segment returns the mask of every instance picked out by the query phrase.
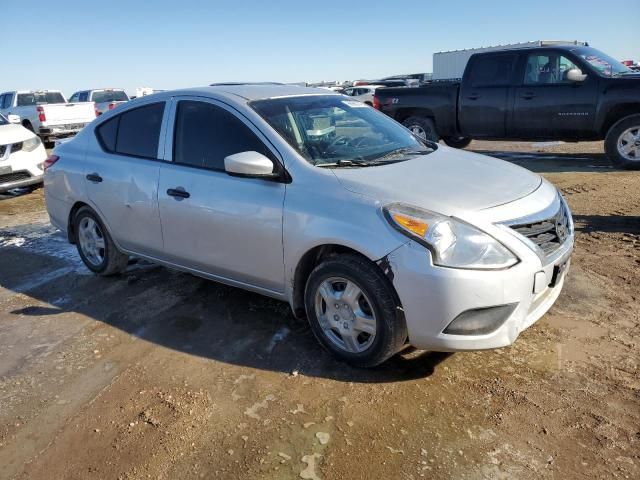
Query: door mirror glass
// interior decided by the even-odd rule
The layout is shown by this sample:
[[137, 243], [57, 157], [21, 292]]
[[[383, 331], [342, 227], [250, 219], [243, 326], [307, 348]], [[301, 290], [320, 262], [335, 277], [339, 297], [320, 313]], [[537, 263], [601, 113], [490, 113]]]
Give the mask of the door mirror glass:
[[21, 117], [17, 115], [11, 114], [10, 113], [7, 117], [7, 121], [8, 119], [9, 123], [16, 124], [20, 124], [21, 122]]
[[572, 68], [574, 69], [571, 69], [566, 72], [566, 79], [572, 82], [581, 82], [585, 80], [587, 76], [587, 75], [583, 73], [580, 69], [576, 68]]
[[225, 171], [231, 175], [247, 177], [266, 177], [271, 178], [275, 176], [274, 169], [274, 162], [262, 154], [254, 151], [247, 151], [227, 156], [224, 160]]

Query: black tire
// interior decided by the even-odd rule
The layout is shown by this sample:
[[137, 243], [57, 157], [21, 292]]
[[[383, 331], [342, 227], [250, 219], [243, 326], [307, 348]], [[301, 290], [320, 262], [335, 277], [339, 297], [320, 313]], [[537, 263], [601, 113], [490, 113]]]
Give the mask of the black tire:
[[436, 131], [435, 124], [431, 118], [412, 116], [404, 120], [402, 123], [405, 127], [412, 131], [415, 135], [430, 141], [437, 142], [439, 141], [439, 136]]
[[467, 137], [444, 137], [443, 140], [447, 146], [454, 148], [461, 149], [467, 147], [471, 143], [472, 139]]
[[[635, 114], [626, 117], [615, 123], [609, 130], [605, 139], [605, 151], [608, 157], [614, 166], [631, 170], [636, 170], [640, 169], [640, 155], [636, 160], [624, 157], [618, 148], [618, 143], [623, 135], [630, 129], [637, 129], [640, 133], [640, 114]], [[639, 151], [640, 149], [640, 144], [636, 143]]]
[[[373, 367], [382, 363], [402, 349], [407, 338], [407, 328], [392, 286], [387, 278], [379, 268], [367, 259], [354, 254], [343, 254], [327, 259], [314, 268], [307, 281], [305, 292], [305, 306], [311, 329], [321, 345], [339, 359], [356, 367]], [[324, 331], [316, 314], [316, 295], [321, 285], [327, 280], [336, 277], [343, 278], [355, 284], [364, 295], [366, 303], [375, 317], [375, 335], [366, 349], [360, 352], [350, 352], [337, 346]]]
[[[129, 257], [118, 250], [112, 240], [112, 238], [97, 214], [90, 207], [82, 207], [77, 212], [74, 219], [74, 231], [77, 249], [81, 258], [86, 266], [93, 272], [102, 276], [108, 276], [118, 274], [124, 271], [127, 267]], [[102, 239], [104, 240], [103, 257], [101, 262], [91, 261], [88, 256], [83, 250], [82, 242], [80, 238], [81, 233], [80, 231], [81, 223], [86, 219], [93, 220], [99, 229]]]
[[23, 124], [24, 128], [25, 128], [34, 133], [35, 133], [34, 129], [32, 125], [29, 121], [24, 121]]

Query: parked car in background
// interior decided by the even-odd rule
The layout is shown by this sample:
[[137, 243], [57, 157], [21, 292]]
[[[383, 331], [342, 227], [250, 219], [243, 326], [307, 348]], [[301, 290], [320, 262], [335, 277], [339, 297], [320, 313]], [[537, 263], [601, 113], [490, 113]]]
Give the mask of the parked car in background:
[[577, 45], [553, 45], [546, 47], [519, 48], [475, 54], [470, 58], [460, 82], [437, 82], [418, 88], [389, 88], [377, 90], [374, 106], [403, 124], [419, 136], [435, 141], [442, 138], [448, 145], [463, 148], [473, 139], [514, 139], [530, 141], [553, 140], [575, 141], [592, 140], [605, 140], [605, 151], [614, 165], [631, 169], [640, 169], [640, 75], [631, 71], [617, 60], [593, 48]]
[[47, 155], [40, 139], [32, 132], [21, 125], [18, 116], [11, 115], [9, 119], [0, 114], [0, 193], [19, 187], [35, 186], [42, 183], [43, 175], [43, 165]]
[[343, 90], [341, 93], [354, 99], [362, 102], [370, 106], [373, 106], [373, 99], [376, 89], [380, 87], [379, 85], [364, 85], [366, 86], [349, 87]]
[[122, 103], [130, 101], [130, 99], [124, 90], [125, 89], [95, 89], [93, 90], [86, 90], [75, 92], [69, 99], [70, 102], [94, 102], [96, 116], [98, 116]]
[[13, 91], [0, 93], [0, 112], [6, 116], [11, 115], [16, 115], [20, 117], [20, 123], [26, 128], [37, 134], [43, 142], [48, 143], [55, 139], [68, 137], [76, 134], [96, 117], [93, 103], [68, 103], [61, 91], [51, 90], [43, 91]]
[[295, 315], [307, 318], [318, 341], [338, 358], [358, 366], [378, 365], [409, 344], [430, 351], [459, 351], [502, 347], [511, 343], [550, 308], [561, 291], [573, 246], [573, 225], [568, 207], [556, 188], [536, 174], [512, 164], [419, 139], [390, 118], [358, 102], [326, 90], [284, 85], [221, 85], [156, 94], [109, 111], [69, 141], [57, 147], [45, 165], [45, 199], [51, 221], [74, 242], [85, 265], [98, 275], [113, 275], [126, 269], [130, 255], [289, 302]]

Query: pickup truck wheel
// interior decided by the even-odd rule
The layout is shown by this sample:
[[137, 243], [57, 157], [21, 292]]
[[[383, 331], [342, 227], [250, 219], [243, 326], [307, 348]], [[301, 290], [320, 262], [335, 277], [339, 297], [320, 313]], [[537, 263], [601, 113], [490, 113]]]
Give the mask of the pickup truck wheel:
[[400, 350], [404, 345], [407, 335], [406, 325], [403, 317], [399, 314], [398, 305], [391, 285], [380, 269], [365, 258], [350, 254], [344, 254], [329, 259], [321, 263], [313, 270], [308, 279], [305, 291], [305, 306], [311, 329], [321, 345], [339, 359], [354, 366], [361, 367], [371, 367], [381, 364]]
[[99, 218], [91, 208], [87, 207], [83, 207], [78, 210], [74, 220], [74, 230], [76, 238], [76, 245], [80, 256], [86, 266], [93, 272], [102, 276], [107, 276], [120, 273], [125, 270], [128, 264], [128, 256], [120, 252], [115, 246], [108, 232]]
[[28, 121], [24, 121], [22, 126], [30, 131], [35, 133], [32, 124]]
[[407, 128], [415, 135], [423, 139], [435, 142], [439, 142], [439, 137], [436, 131], [434, 121], [428, 118], [412, 116], [403, 121], [402, 124]]
[[610, 128], [605, 140], [605, 152], [614, 165], [623, 168], [635, 170], [640, 169], [640, 114], [634, 114], [620, 120]]
[[444, 137], [443, 139], [446, 145], [453, 148], [461, 149], [467, 147], [471, 143], [472, 139], [467, 137]]

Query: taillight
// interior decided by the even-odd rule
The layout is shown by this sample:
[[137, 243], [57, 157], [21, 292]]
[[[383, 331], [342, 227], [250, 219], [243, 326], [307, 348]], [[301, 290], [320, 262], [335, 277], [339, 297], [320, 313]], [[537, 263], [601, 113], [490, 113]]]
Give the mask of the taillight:
[[38, 115], [40, 123], [41, 122], [45, 122], [46, 120], [46, 116], [44, 110], [45, 109], [41, 106], [38, 106], [36, 110], [37, 110]]
[[379, 97], [375, 96], [374, 95], [373, 102], [373, 108], [380, 110], [380, 101]]
[[110, 110], [114, 109], [116, 106], [116, 104], [114, 103], [109, 103], [108, 108]]
[[44, 170], [46, 170], [58, 161], [60, 157], [56, 155], [52, 154], [45, 160], [44, 165]]
[[94, 107], [95, 115], [97, 118], [100, 114], [100, 113], [97, 107]]

